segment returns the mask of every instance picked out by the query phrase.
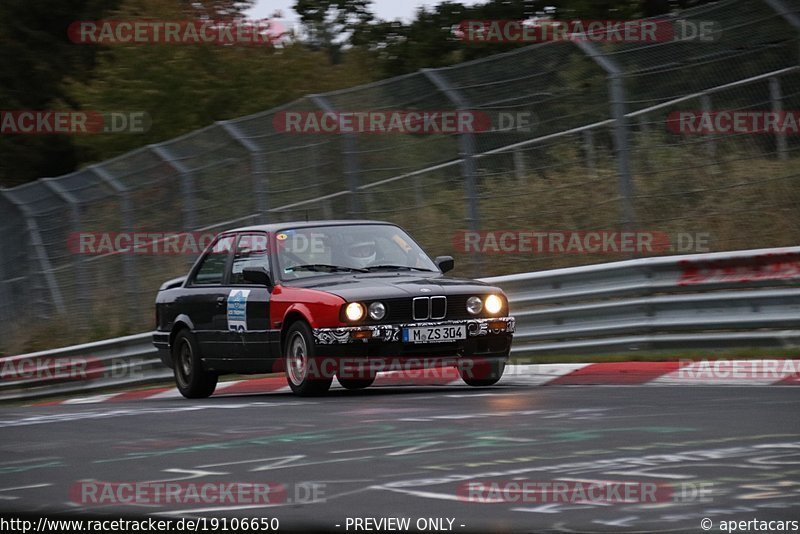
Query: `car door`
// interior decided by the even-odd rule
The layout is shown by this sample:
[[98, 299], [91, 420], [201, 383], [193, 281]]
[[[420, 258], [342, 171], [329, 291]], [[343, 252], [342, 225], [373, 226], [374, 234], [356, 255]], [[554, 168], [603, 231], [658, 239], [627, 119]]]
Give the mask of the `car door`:
[[232, 234], [218, 237], [193, 270], [178, 307], [186, 313], [194, 324], [194, 332], [200, 347], [201, 354], [204, 359], [221, 357], [226, 351], [224, 346], [227, 329], [226, 307], [228, 295], [227, 278], [236, 236]]
[[271, 288], [245, 281], [242, 274], [244, 268], [260, 267], [266, 270], [272, 276], [269, 254], [268, 234], [260, 232], [241, 233], [238, 240], [232, 262], [228, 303], [228, 322], [234, 337], [235, 353], [242, 371], [269, 371], [271, 367], [271, 360], [274, 356], [272, 346], [279, 338], [279, 331], [270, 330], [269, 317], [269, 305]]

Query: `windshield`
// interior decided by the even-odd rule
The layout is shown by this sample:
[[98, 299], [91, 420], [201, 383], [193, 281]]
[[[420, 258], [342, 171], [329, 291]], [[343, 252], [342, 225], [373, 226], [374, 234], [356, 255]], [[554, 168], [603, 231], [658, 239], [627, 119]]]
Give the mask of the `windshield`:
[[393, 225], [372, 224], [364, 225], [323, 226], [284, 230], [276, 234], [278, 266], [281, 279], [286, 280], [339, 273], [405, 270], [439, 272], [435, 264], [415, 242], [401, 229]]

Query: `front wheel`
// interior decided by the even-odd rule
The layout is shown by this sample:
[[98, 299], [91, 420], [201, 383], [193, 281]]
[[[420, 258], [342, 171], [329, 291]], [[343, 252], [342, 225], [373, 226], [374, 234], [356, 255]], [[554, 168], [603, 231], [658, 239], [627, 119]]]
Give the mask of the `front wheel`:
[[349, 390], [355, 390], [364, 389], [370, 386], [374, 383], [376, 377], [374, 375], [366, 378], [343, 378], [337, 375], [337, 379], [341, 386]]
[[326, 371], [315, 356], [314, 351], [313, 337], [310, 328], [305, 322], [297, 321], [287, 331], [284, 353], [284, 365], [287, 382], [294, 393], [303, 396], [323, 394], [330, 388], [334, 374]]
[[209, 397], [214, 391], [217, 385], [218, 375], [204, 369], [200, 356], [199, 348], [194, 335], [189, 330], [183, 329], [176, 335], [173, 345], [173, 369], [177, 387], [182, 396], [189, 399]]
[[505, 361], [501, 359], [481, 359], [469, 360], [462, 361], [459, 367], [459, 373], [462, 379], [467, 385], [480, 387], [493, 385], [498, 382], [504, 373], [505, 365]]

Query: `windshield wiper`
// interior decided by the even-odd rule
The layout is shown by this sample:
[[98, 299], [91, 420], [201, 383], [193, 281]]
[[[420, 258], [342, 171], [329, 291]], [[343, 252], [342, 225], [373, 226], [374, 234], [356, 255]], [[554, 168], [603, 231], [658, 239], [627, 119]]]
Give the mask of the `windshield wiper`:
[[304, 271], [327, 272], [368, 272], [367, 270], [353, 267], [341, 266], [326, 264], [305, 264], [301, 265], [297, 265], [285, 268], [285, 272], [296, 271]]
[[383, 269], [404, 270], [412, 270], [428, 272], [437, 272], [429, 269], [400, 265], [375, 265], [364, 268], [368, 271]]

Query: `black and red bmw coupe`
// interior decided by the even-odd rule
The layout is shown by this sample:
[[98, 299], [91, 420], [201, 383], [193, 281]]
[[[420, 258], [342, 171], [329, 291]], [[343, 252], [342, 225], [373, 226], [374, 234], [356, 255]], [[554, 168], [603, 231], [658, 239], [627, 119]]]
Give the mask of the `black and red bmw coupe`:
[[304, 395], [325, 393], [335, 377], [348, 390], [371, 386], [377, 372], [455, 366], [465, 383], [476, 386], [492, 385], [501, 378], [509, 355], [515, 324], [505, 294], [498, 288], [479, 281], [449, 277], [444, 274], [454, 268], [454, 258], [445, 255], [432, 260], [403, 229], [390, 223], [371, 221], [326, 221], [271, 224], [241, 228], [220, 233], [190, 269], [188, 275], [162, 284], [156, 299], [156, 330], [152, 338], [163, 362], [173, 369], [178, 389], [187, 399], [211, 396], [221, 374], [284, 372], [293, 392]]

